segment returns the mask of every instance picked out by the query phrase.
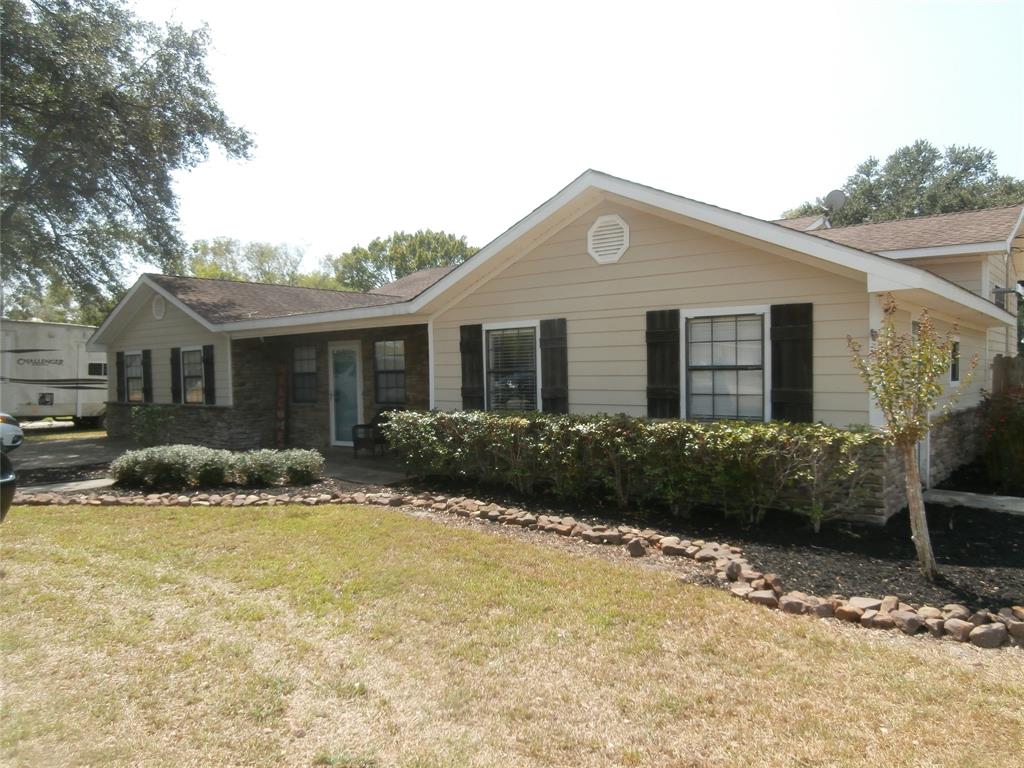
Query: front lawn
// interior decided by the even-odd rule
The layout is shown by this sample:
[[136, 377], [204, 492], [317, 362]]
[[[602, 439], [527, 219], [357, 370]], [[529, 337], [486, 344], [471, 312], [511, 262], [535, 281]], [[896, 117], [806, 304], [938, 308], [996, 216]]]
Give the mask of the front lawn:
[[665, 573], [425, 520], [383, 508], [325, 506], [256, 508], [15, 508], [0, 532], [3, 550], [1, 758], [16, 765], [295, 765], [299, 766], [914, 765], [981, 763], [1024, 742], [1024, 653], [1014, 648], [994, 652], [920, 638], [912, 639], [767, 611], [714, 590], [683, 584]]

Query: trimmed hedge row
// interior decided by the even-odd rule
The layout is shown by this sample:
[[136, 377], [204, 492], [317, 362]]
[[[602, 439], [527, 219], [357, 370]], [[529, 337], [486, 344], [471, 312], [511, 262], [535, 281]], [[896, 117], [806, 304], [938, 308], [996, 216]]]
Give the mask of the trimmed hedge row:
[[278, 485], [308, 485], [319, 479], [324, 463], [323, 455], [314, 450], [297, 449], [279, 450], [262, 449], [243, 452], [235, 452], [191, 445], [171, 445], [153, 447], [126, 452], [110, 465], [115, 481], [123, 485], [144, 488], [211, 488], [232, 485], [255, 487]]
[[610, 500], [622, 507], [633, 505], [661, 506], [683, 513], [698, 505], [713, 506], [758, 522], [768, 509], [785, 509], [806, 516], [815, 526], [865, 504], [871, 462], [860, 460], [880, 438], [868, 431], [843, 430], [816, 424], [662, 421], [619, 416], [564, 416], [533, 413], [509, 415], [481, 412], [406, 412], [396, 412], [384, 427], [389, 442], [412, 474], [503, 486], [527, 494], [548, 493], [565, 500]]

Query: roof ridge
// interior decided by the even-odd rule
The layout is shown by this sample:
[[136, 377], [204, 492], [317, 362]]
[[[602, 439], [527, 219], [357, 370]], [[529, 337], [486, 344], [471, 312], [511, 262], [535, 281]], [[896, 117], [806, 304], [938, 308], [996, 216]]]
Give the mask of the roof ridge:
[[[933, 214], [872, 222], [860, 222], [856, 224], [829, 227], [828, 230], [840, 230], [853, 229], [859, 227], [874, 226], [932, 219], [978, 213], [985, 211], [993, 211], [1024, 207], [1024, 201], [1013, 204], [974, 209]], [[786, 221], [791, 219], [780, 219], [774, 221]], [[794, 219], [804, 218], [801, 216]]]
[[181, 275], [169, 275], [162, 273], [143, 273], [148, 277], [160, 278], [167, 277], [176, 279], [197, 280], [212, 282], [231, 283], [245, 285], [256, 285], [274, 287], [278, 287], [316, 291], [366, 296], [383, 296], [395, 298], [403, 298], [394, 294], [386, 294], [309, 286], [293, 285], [285, 283], [275, 283], [227, 278], [215, 278]]

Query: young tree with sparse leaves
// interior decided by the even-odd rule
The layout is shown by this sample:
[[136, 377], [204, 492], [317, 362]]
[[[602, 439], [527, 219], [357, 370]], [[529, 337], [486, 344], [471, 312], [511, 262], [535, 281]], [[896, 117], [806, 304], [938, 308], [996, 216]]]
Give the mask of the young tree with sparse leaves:
[[916, 328], [909, 333], [897, 331], [895, 319], [897, 304], [890, 293], [883, 298], [884, 320], [876, 338], [864, 355], [861, 343], [847, 336], [854, 364], [885, 419], [882, 431], [888, 442], [896, 447], [904, 462], [906, 489], [912, 536], [921, 570], [929, 581], [933, 581], [938, 573], [931, 545], [915, 448], [933, 426], [932, 415], [937, 409], [945, 416], [973, 377], [978, 360], [974, 355], [959, 386], [940, 406], [957, 331], [938, 333], [926, 309], [922, 311]]

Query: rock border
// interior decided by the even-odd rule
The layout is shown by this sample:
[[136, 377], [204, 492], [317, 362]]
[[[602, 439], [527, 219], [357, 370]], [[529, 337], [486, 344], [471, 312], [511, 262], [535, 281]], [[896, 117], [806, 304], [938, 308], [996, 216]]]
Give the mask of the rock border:
[[778, 575], [757, 570], [746, 560], [740, 547], [701, 539], [683, 539], [651, 529], [624, 525], [587, 524], [569, 516], [547, 515], [462, 496], [452, 497], [427, 493], [412, 494], [392, 492], [336, 491], [306, 494], [257, 492], [176, 494], [167, 492], [143, 494], [83, 493], [16, 494], [12, 503], [23, 506], [68, 505], [96, 506], [239, 507], [251, 506], [353, 504], [422, 509], [577, 538], [595, 545], [622, 546], [631, 557], [644, 557], [657, 548], [663, 556], [688, 558], [712, 568], [716, 581], [737, 598], [788, 614], [832, 618], [872, 629], [899, 631], [910, 636], [921, 635], [971, 644], [988, 649], [1009, 645], [1024, 647], [1024, 606], [1007, 606], [994, 613], [987, 610], [972, 610], [960, 604], [915, 607], [892, 595], [876, 597], [832, 595], [825, 598], [796, 591], [785, 591]]

